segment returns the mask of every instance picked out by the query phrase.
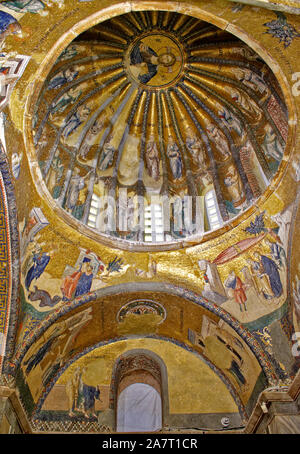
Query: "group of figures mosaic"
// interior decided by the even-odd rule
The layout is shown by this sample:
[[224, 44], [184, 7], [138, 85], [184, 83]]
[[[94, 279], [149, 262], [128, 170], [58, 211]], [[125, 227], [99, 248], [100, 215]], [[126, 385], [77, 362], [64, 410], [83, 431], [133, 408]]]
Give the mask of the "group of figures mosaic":
[[[199, 260], [199, 266], [203, 273], [204, 285], [203, 296], [227, 309], [231, 313], [247, 322], [252, 319], [247, 317], [252, 313], [263, 315], [281, 306], [286, 297], [287, 245], [288, 233], [292, 215], [292, 206], [282, 214], [282, 218], [279, 224], [273, 222], [281, 216], [270, 217], [264, 212], [257, 216], [245, 230], [250, 236], [224, 250], [213, 261]], [[230, 263], [241, 254], [243, 254], [243, 266], [239, 269], [231, 267]], [[219, 270], [227, 264], [228, 274], [225, 280], [221, 279]]]
[[69, 301], [81, 296], [90, 292], [94, 278], [101, 276], [101, 281], [106, 282], [111, 274], [121, 272], [124, 263], [122, 259], [116, 256], [106, 264], [93, 252], [85, 249], [81, 249], [75, 265], [73, 266], [67, 264], [57, 291], [61, 295], [50, 296], [49, 292], [34, 285], [42, 278], [50, 262], [55, 260], [55, 255], [54, 250], [48, 251], [43, 247], [43, 243], [39, 242], [39, 232], [49, 224], [40, 208], [37, 207], [32, 210], [28, 219], [24, 220], [21, 224], [21, 239], [22, 269], [24, 280], [24, 287], [26, 290], [28, 298], [31, 302], [36, 302], [38, 308], [52, 307], [63, 301]]
[[[278, 170], [283, 157], [287, 138], [287, 113], [278, 84], [269, 69], [251, 49], [236, 42], [234, 46], [225, 33], [218, 45], [208, 46], [202, 34], [203, 23], [185, 19], [174, 34], [172, 27], [176, 22], [176, 14], [170, 14], [170, 22], [162, 26], [163, 13], [159, 13], [156, 29], [145, 29], [139, 13], [126, 16], [122, 25], [132, 24], [132, 35], [111, 26], [110, 39], [104, 37], [92, 46], [79, 39], [67, 47], [59, 57], [42, 90], [33, 122], [36, 151], [41, 173], [54, 200], [76, 219], [97, 230], [111, 218], [116, 228], [104, 231], [115, 237], [137, 241], [145, 240], [139, 234], [144, 228], [142, 217], [152, 195], [167, 195], [171, 204], [171, 225], [163, 240], [178, 239], [198, 231], [185, 227], [185, 196], [203, 197], [201, 232], [211, 230], [204, 195], [214, 192], [220, 226], [249, 207], [266, 189]], [[280, 318], [287, 295], [287, 244], [292, 215], [292, 206], [272, 217], [265, 210], [245, 226], [243, 239], [226, 248], [210, 260], [197, 256], [193, 273], [200, 277], [198, 284], [201, 297], [247, 325], [264, 316], [267, 326], [274, 316]], [[22, 313], [16, 348], [31, 342], [31, 332], [56, 311], [85, 297], [110, 284], [110, 279], [132, 271], [136, 280], [151, 280], [157, 277], [160, 261], [149, 254], [146, 267], [130, 265], [118, 254], [104, 260], [90, 249], [76, 248], [77, 261], [64, 260], [62, 273], [54, 272], [57, 258], [54, 250], [45, 245], [43, 233], [50, 226], [40, 207], [34, 207], [20, 225], [21, 285]], [[36, 403], [43, 389], [49, 390], [63, 369], [80, 351], [76, 340], [94, 318], [90, 306], [79, 313], [52, 325], [24, 356], [21, 371]], [[260, 371], [249, 378], [253, 356], [237, 333], [222, 323], [203, 316], [201, 328], [188, 330], [188, 341], [216, 365], [213, 352], [223, 355], [224, 363], [219, 365], [229, 382], [248, 398]], [[65, 415], [67, 419], [95, 419], [105, 408], [100, 385], [90, 385], [86, 368], [75, 367], [64, 388]], [[25, 70], [29, 57], [2, 53], [0, 57], [0, 110], [6, 105], [14, 85]], [[167, 314], [162, 304], [145, 299], [130, 301], [115, 314], [119, 326], [128, 319], [155, 316], [157, 325], [166, 321]], [[277, 19], [264, 24], [270, 34], [288, 47], [299, 35], [282, 14], [277, 14]], [[19, 0], [1, 2], [6, 9], [20, 13], [46, 14], [54, 1]], [[0, 45], [2, 50], [6, 36], [22, 36], [22, 30], [18, 21], [6, 12], [0, 10]], [[300, 284], [297, 276], [293, 284], [294, 311], [299, 324], [300, 318]], [[23, 156], [22, 152], [11, 155], [12, 175], [19, 180]], [[266, 346], [267, 355], [273, 357], [270, 332], [266, 326], [257, 335]], [[106, 198], [120, 199], [124, 188], [130, 197], [111, 208]], [[180, 215], [183, 221], [180, 229], [175, 228], [175, 213]], [[127, 216], [124, 230], [117, 222]], [[106, 29], [100, 25], [96, 29], [98, 37]], [[280, 373], [285, 376], [284, 365], [279, 365]], [[235, 259], [243, 255], [243, 263]], [[198, 38], [194, 33], [198, 26]]]
[[[207, 260], [199, 257], [195, 265], [200, 275], [199, 285], [204, 298], [227, 310], [231, 314], [247, 323], [280, 309], [287, 295], [286, 279], [287, 269], [287, 241], [292, 214], [292, 206], [278, 216], [269, 216], [265, 211], [258, 215], [245, 229], [244, 239], [222, 250], [214, 259]], [[136, 279], [151, 280], [158, 275], [159, 263], [155, 257], [149, 256], [148, 263], [144, 269], [130, 265], [120, 257], [116, 256], [106, 263], [92, 251], [80, 248], [77, 260], [74, 265], [66, 263], [63, 275], [58, 277], [55, 271], [55, 250], [46, 250], [40, 237], [41, 231], [49, 224], [40, 209], [34, 208], [29, 219], [21, 223], [21, 251], [23, 251], [22, 284], [28, 308], [27, 321], [23, 327], [22, 338], [30, 331], [31, 322], [38, 321], [66, 302], [77, 300], [110, 284], [119, 275], [126, 280], [126, 276], [133, 275]], [[150, 313], [157, 315], [156, 323], [161, 323], [161, 317], [165, 318], [159, 307], [148, 302], [146, 309], [142, 310], [142, 304], [138, 301], [119, 314], [120, 322], [130, 314], [140, 315]], [[239, 265], [239, 256], [243, 257], [242, 269]]]
[[[192, 232], [187, 228], [174, 230], [174, 212], [179, 201], [184, 219], [183, 201], [186, 196], [203, 198], [211, 189], [215, 193], [220, 225], [245, 210], [262, 194], [277, 171], [283, 157], [287, 135], [286, 109], [282, 100], [279, 87], [269, 69], [251, 49], [237, 43], [229, 48], [226, 33], [222, 45], [225, 59], [220, 59], [215, 45], [202, 45], [202, 23], [196, 19], [191, 36], [182, 26], [182, 34], [176, 33], [169, 27], [154, 30], [136, 29], [126, 35], [113, 25], [108, 39], [106, 25], [100, 25], [95, 29], [100, 40], [91, 47], [83, 41], [72, 42], [59, 58], [43, 89], [34, 120], [36, 149], [44, 179], [53, 198], [69, 213], [82, 222], [99, 231], [134, 241], [143, 240], [143, 209], [151, 204], [151, 195], [168, 196], [171, 204], [171, 228], [165, 239], [173, 240], [201, 230], [196, 226]], [[128, 192], [127, 207], [131, 217], [129, 224], [131, 228], [124, 231], [118, 226], [119, 208], [109, 206], [108, 199], [118, 200], [120, 190], [125, 188]], [[201, 213], [204, 231], [212, 229], [204, 206]], [[90, 87], [91, 76], [97, 77], [97, 87]], [[129, 14], [123, 21], [136, 24]], [[144, 204], [139, 203], [139, 196], [144, 198]], [[83, 63], [82, 54], [88, 55]]]
[[[97, 230], [135, 241], [143, 238], [143, 208], [139, 208], [137, 195], [146, 197], [145, 204], [151, 204], [150, 195], [160, 193], [168, 196], [173, 207], [173, 216], [179, 201], [188, 196], [203, 196], [210, 189], [215, 190], [219, 216], [219, 225], [243, 211], [262, 193], [277, 170], [283, 156], [286, 138], [287, 125], [284, 106], [280, 98], [280, 92], [267, 68], [261, 62], [259, 57], [247, 47], [237, 45], [228, 51], [225, 33], [223, 46], [226, 53], [238, 61], [230, 66], [225, 60], [221, 63], [213, 46], [208, 50], [202, 43], [202, 23], [198, 21], [198, 37], [195, 41], [195, 19], [192, 38], [183, 25], [180, 34], [171, 30], [176, 15], [172, 14], [170, 23], [155, 32], [133, 26], [134, 45], [131, 36], [125, 34], [126, 45], [120, 45], [120, 30], [112, 29], [111, 38], [100, 41], [98, 52], [102, 52], [108, 64], [98, 66], [95, 62], [91, 75], [98, 75], [101, 89], [109, 88], [111, 95], [95, 110], [96, 97], [103, 92], [89, 89], [90, 64], [79, 64], [81, 53], [86, 52], [93, 58], [94, 49], [89, 49], [87, 44], [73, 43], [59, 56], [53, 76], [49, 78], [40, 103], [50, 107], [43, 109], [43, 118], [35, 119], [38, 128], [35, 141], [43, 175], [52, 196], [68, 213]], [[108, 218], [113, 218], [113, 225], [118, 224], [118, 206], [113, 210], [107, 207], [107, 197], [117, 198], [120, 185], [125, 186], [131, 194], [126, 205], [131, 204], [128, 230], [103, 226]], [[22, 65], [4, 54], [3, 83], [7, 91], [2, 101], [7, 102], [12, 87], [11, 78], [15, 81], [21, 76], [29, 59], [20, 55]], [[8, 13], [1, 11], [3, 34], [22, 33], [16, 20]], [[3, 2], [10, 8], [35, 12], [44, 6], [42, 2], [32, 3]], [[175, 239], [198, 231], [183, 228], [175, 231], [173, 218], [173, 228], [165, 234], [165, 239]], [[134, 100], [130, 95], [130, 77], [135, 78], [144, 89], [139, 89]], [[18, 178], [22, 156], [15, 153], [12, 159], [15, 177]], [[125, 132], [120, 136], [120, 127], [115, 125], [124, 110], [128, 113], [123, 125]], [[97, 217], [90, 221], [92, 197], [105, 200], [96, 202]], [[44, 146], [49, 135], [53, 138], [53, 147], [48, 157]], [[211, 228], [206, 211], [202, 209], [204, 231]], [[160, 95], [144, 95], [151, 86], [160, 88]], [[211, 64], [216, 67], [224, 64], [220, 78], [211, 69]], [[114, 100], [120, 92], [125, 97], [123, 105], [118, 106]], [[201, 107], [204, 111], [201, 120], [195, 116], [195, 109]], [[260, 131], [255, 140], [249, 132], [253, 127]], [[211, 79], [215, 79], [217, 88], [212, 92], [209, 86]], [[213, 93], [215, 109], [209, 103], [207, 95]], [[174, 101], [179, 108], [179, 116], [174, 114]], [[110, 85], [106, 79], [106, 74], [113, 74]], [[13, 67], [18, 67], [18, 73], [12, 76]], [[141, 75], [132, 75], [137, 66]], [[160, 70], [164, 75], [165, 83], [159, 78]], [[191, 116], [188, 122], [183, 120], [187, 113]], [[253, 63], [250, 70], [247, 65], [249, 61]], [[182, 202], [181, 208], [184, 219], [184, 207]], [[140, 78], [151, 73], [152, 77]], [[131, 167], [125, 162], [131, 159]], [[129, 77], [124, 83], [124, 76]], [[144, 108], [144, 115], [139, 112]]]

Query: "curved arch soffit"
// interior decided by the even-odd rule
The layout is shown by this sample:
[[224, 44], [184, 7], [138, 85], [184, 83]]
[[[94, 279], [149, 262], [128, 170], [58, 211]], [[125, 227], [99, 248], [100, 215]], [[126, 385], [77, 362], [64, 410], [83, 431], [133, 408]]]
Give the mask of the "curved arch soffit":
[[[166, 283], [152, 282], [140, 282], [138, 283], [132, 283], [120, 284], [100, 289], [66, 304], [45, 319], [38, 328], [27, 336], [16, 351], [15, 355], [11, 362], [11, 369], [10, 373], [14, 375], [23, 358], [29, 349], [49, 327], [63, 316], [77, 308], [97, 301], [104, 297], [116, 295], [121, 293], [142, 292], [151, 291], [180, 297], [200, 306], [216, 315], [230, 326], [244, 341], [250, 349], [256, 358], [269, 382], [272, 383], [278, 379], [275, 371], [267, 356], [254, 336], [224, 309], [210, 302], [194, 292]], [[122, 339], [127, 339], [127, 336]]]

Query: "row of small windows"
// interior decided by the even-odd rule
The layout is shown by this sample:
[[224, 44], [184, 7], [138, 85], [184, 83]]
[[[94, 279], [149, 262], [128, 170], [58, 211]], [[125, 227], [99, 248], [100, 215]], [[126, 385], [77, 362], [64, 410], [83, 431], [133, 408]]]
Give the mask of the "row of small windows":
[[146, 207], [144, 216], [145, 224], [145, 229], [144, 242], [160, 242], [164, 241], [164, 234], [163, 217], [162, 206], [158, 204], [153, 204]]
[[[143, 241], [150, 243], [162, 242], [173, 238], [166, 237], [164, 230], [163, 208], [161, 203], [153, 203], [144, 207], [144, 236]], [[215, 193], [213, 189], [206, 193], [204, 200], [204, 208], [206, 215], [208, 227], [208, 230], [214, 230], [218, 228], [222, 225], [222, 220], [219, 209]], [[87, 225], [95, 229], [99, 228], [100, 198], [93, 194], [91, 201]]]
[[213, 230], [220, 227], [222, 223], [220, 214], [217, 203], [215, 194], [213, 190], [210, 190], [205, 196], [205, 203], [206, 211], [208, 219], [210, 230]]
[[93, 193], [91, 201], [89, 214], [88, 221], [88, 225], [93, 228], [96, 228], [97, 226], [97, 220], [99, 209], [99, 198], [94, 194]]

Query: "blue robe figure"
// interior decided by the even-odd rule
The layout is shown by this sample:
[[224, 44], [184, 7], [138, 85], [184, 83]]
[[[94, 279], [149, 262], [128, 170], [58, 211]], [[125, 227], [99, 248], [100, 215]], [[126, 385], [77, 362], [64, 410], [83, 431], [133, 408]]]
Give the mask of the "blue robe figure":
[[270, 243], [270, 251], [273, 258], [278, 263], [281, 268], [286, 264], [286, 255], [283, 247], [282, 247], [277, 243]]
[[84, 402], [84, 408], [86, 416], [88, 416], [86, 412], [92, 412], [95, 416], [95, 399], [99, 399], [100, 401], [100, 391], [98, 385], [97, 387], [86, 385], [84, 382], [82, 385], [82, 390]]
[[50, 256], [46, 253], [42, 253], [44, 254], [35, 254], [33, 258], [33, 264], [27, 273], [25, 280], [25, 286], [28, 292], [30, 287], [31, 283], [34, 279], [38, 279], [42, 274], [44, 271], [50, 260]]
[[26, 373], [29, 374], [29, 372], [39, 364], [50, 349], [55, 338], [50, 338], [37, 352], [36, 354], [32, 356], [32, 357], [28, 360], [23, 363], [28, 366], [26, 368]]
[[55, 347], [59, 341], [59, 340], [61, 336], [57, 330], [52, 333], [52, 334], [50, 338], [40, 347], [36, 353], [32, 355], [29, 359], [24, 362], [24, 365], [27, 365], [26, 372], [27, 374], [33, 369], [43, 360], [45, 356], [50, 350], [50, 349]]
[[9, 0], [2, 3], [5, 7], [9, 8], [17, 12], [25, 12], [36, 13], [41, 10], [44, 9], [45, 5], [41, 0]]
[[90, 263], [90, 259], [86, 258], [83, 260], [83, 264], [81, 270], [81, 275], [78, 281], [74, 297], [76, 298], [77, 297], [87, 293], [90, 292], [91, 287], [93, 279], [93, 275], [92, 268], [89, 264]]
[[240, 386], [244, 385], [246, 384], [246, 380], [239, 367], [239, 366], [235, 360], [232, 360], [232, 362], [230, 368], [228, 369], [234, 376], [237, 380]]
[[60, 87], [64, 85], [69, 82], [73, 81], [77, 76], [78, 75], [78, 71], [74, 71], [76, 70], [69, 68], [65, 70], [60, 72], [55, 76], [51, 79], [48, 85], [48, 89], [55, 89]]
[[75, 113], [67, 123], [63, 133], [63, 136], [66, 138], [70, 135], [80, 126], [82, 122], [80, 118], [80, 116], [76, 111]]
[[225, 109], [222, 110], [224, 111], [220, 111], [219, 114], [220, 117], [229, 129], [231, 130], [233, 129], [238, 135], [242, 136], [243, 132], [243, 131], [242, 127], [240, 123], [232, 114], [232, 113]]
[[62, 113], [68, 106], [75, 103], [82, 93], [81, 90], [78, 92], [76, 92], [76, 89], [70, 89], [68, 92], [61, 96], [57, 102], [56, 103], [52, 103], [51, 108], [51, 115], [58, 112], [58, 113]]
[[11, 15], [3, 11], [0, 11], [0, 44], [2, 43], [6, 36], [17, 33], [21, 31], [21, 27], [18, 21]]
[[69, 137], [87, 118], [90, 112], [90, 110], [87, 106], [83, 105], [83, 106], [79, 107], [77, 111], [73, 114], [67, 122], [64, 128], [63, 135], [65, 139]]
[[142, 82], [141, 83], [145, 84], [151, 80], [157, 73], [157, 69], [158, 65], [151, 62], [151, 57], [158, 57], [157, 53], [152, 49], [142, 43], [138, 42], [131, 52], [130, 57], [130, 65], [138, 65], [142, 63], [146, 63], [147, 67], [147, 73], [138, 75], [138, 79]]
[[282, 295], [283, 289], [278, 269], [278, 267], [274, 261], [266, 256], [262, 255], [261, 258], [261, 262], [264, 272], [268, 275], [270, 283], [271, 288], [275, 297], [278, 297]]
[[175, 142], [169, 142], [167, 149], [167, 154], [168, 156], [170, 161], [170, 165], [171, 169], [174, 179], [178, 179], [181, 178], [182, 174], [182, 162], [181, 157], [178, 146]]

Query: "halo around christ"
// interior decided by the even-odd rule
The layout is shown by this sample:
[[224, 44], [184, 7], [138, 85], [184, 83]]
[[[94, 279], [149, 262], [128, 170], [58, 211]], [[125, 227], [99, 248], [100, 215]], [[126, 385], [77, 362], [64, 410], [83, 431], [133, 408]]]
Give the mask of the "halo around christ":
[[154, 33], [141, 37], [137, 40], [129, 47], [126, 60], [126, 65], [129, 72], [133, 79], [137, 82], [150, 87], [158, 87], [168, 85], [176, 80], [181, 71], [183, 64], [183, 53], [178, 43], [175, 39], [160, 33]]

